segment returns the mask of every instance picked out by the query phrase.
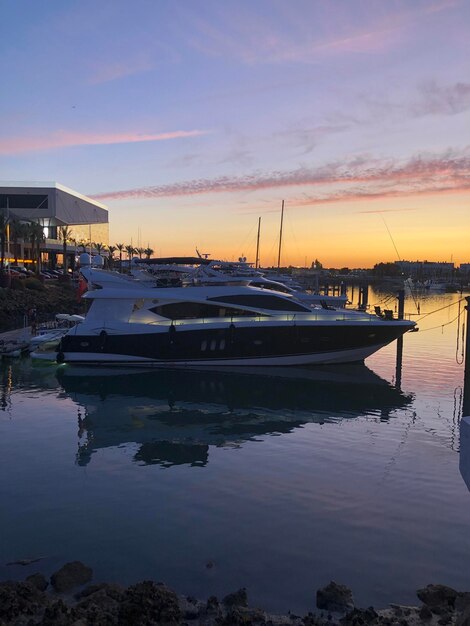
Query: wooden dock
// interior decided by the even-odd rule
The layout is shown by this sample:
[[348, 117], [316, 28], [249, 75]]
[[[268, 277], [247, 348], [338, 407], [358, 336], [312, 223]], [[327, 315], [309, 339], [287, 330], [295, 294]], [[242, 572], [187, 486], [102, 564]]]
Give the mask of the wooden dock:
[[0, 334], [0, 357], [18, 356], [22, 352], [27, 349], [32, 336], [31, 327], [26, 327], [1, 333]]

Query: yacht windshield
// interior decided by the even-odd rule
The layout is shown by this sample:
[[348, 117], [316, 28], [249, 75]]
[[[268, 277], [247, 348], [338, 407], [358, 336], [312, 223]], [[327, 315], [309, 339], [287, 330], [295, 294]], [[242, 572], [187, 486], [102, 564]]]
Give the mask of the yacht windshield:
[[220, 297], [209, 298], [209, 300], [216, 302], [225, 302], [241, 306], [247, 306], [266, 310], [287, 311], [310, 312], [309, 308], [293, 300], [290, 300], [270, 294], [243, 294], [239, 295], [231, 295]]

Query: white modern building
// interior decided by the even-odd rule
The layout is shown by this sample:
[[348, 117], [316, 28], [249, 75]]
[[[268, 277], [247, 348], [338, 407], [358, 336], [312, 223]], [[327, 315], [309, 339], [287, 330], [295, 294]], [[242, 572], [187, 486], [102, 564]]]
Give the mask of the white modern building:
[[[108, 210], [103, 204], [57, 183], [5, 183], [0, 186], [0, 212], [9, 219], [10, 224], [34, 222], [40, 225], [43, 229], [45, 239], [41, 247], [43, 262], [55, 262], [57, 255], [62, 255], [63, 245], [60, 236], [60, 226], [70, 226], [70, 239], [67, 245], [71, 255], [81, 246], [92, 247], [97, 243], [107, 247], [109, 243], [109, 229]], [[11, 234], [9, 243], [10, 255], [15, 251], [15, 255], [18, 259], [19, 250], [14, 247], [20, 245]], [[21, 247], [22, 261], [28, 261], [28, 241], [23, 241]]]

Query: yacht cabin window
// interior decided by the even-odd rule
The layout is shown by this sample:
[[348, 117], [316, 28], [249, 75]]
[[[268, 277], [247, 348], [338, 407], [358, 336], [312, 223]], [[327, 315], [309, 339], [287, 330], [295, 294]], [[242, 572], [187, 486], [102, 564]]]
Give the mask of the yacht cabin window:
[[255, 311], [248, 311], [215, 304], [192, 302], [177, 302], [156, 306], [149, 309], [149, 311], [165, 318], [174, 320], [183, 319], [199, 319], [223, 317], [227, 318], [246, 316], [255, 316], [259, 317], [260, 314]]

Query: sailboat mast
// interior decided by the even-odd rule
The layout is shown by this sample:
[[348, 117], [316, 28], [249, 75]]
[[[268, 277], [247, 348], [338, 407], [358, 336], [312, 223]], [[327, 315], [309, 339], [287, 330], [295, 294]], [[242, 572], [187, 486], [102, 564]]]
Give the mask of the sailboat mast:
[[282, 200], [281, 218], [280, 227], [279, 245], [278, 256], [278, 260], [277, 267], [279, 271], [280, 265], [281, 255], [282, 235], [283, 229], [283, 225], [284, 205], [284, 200]]
[[261, 217], [259, 217], [258, 223], [257, 242], [256, 253], [256, 257], [255, 268], [258, 268], [259, 266], [259, 249], [260, 233]]

